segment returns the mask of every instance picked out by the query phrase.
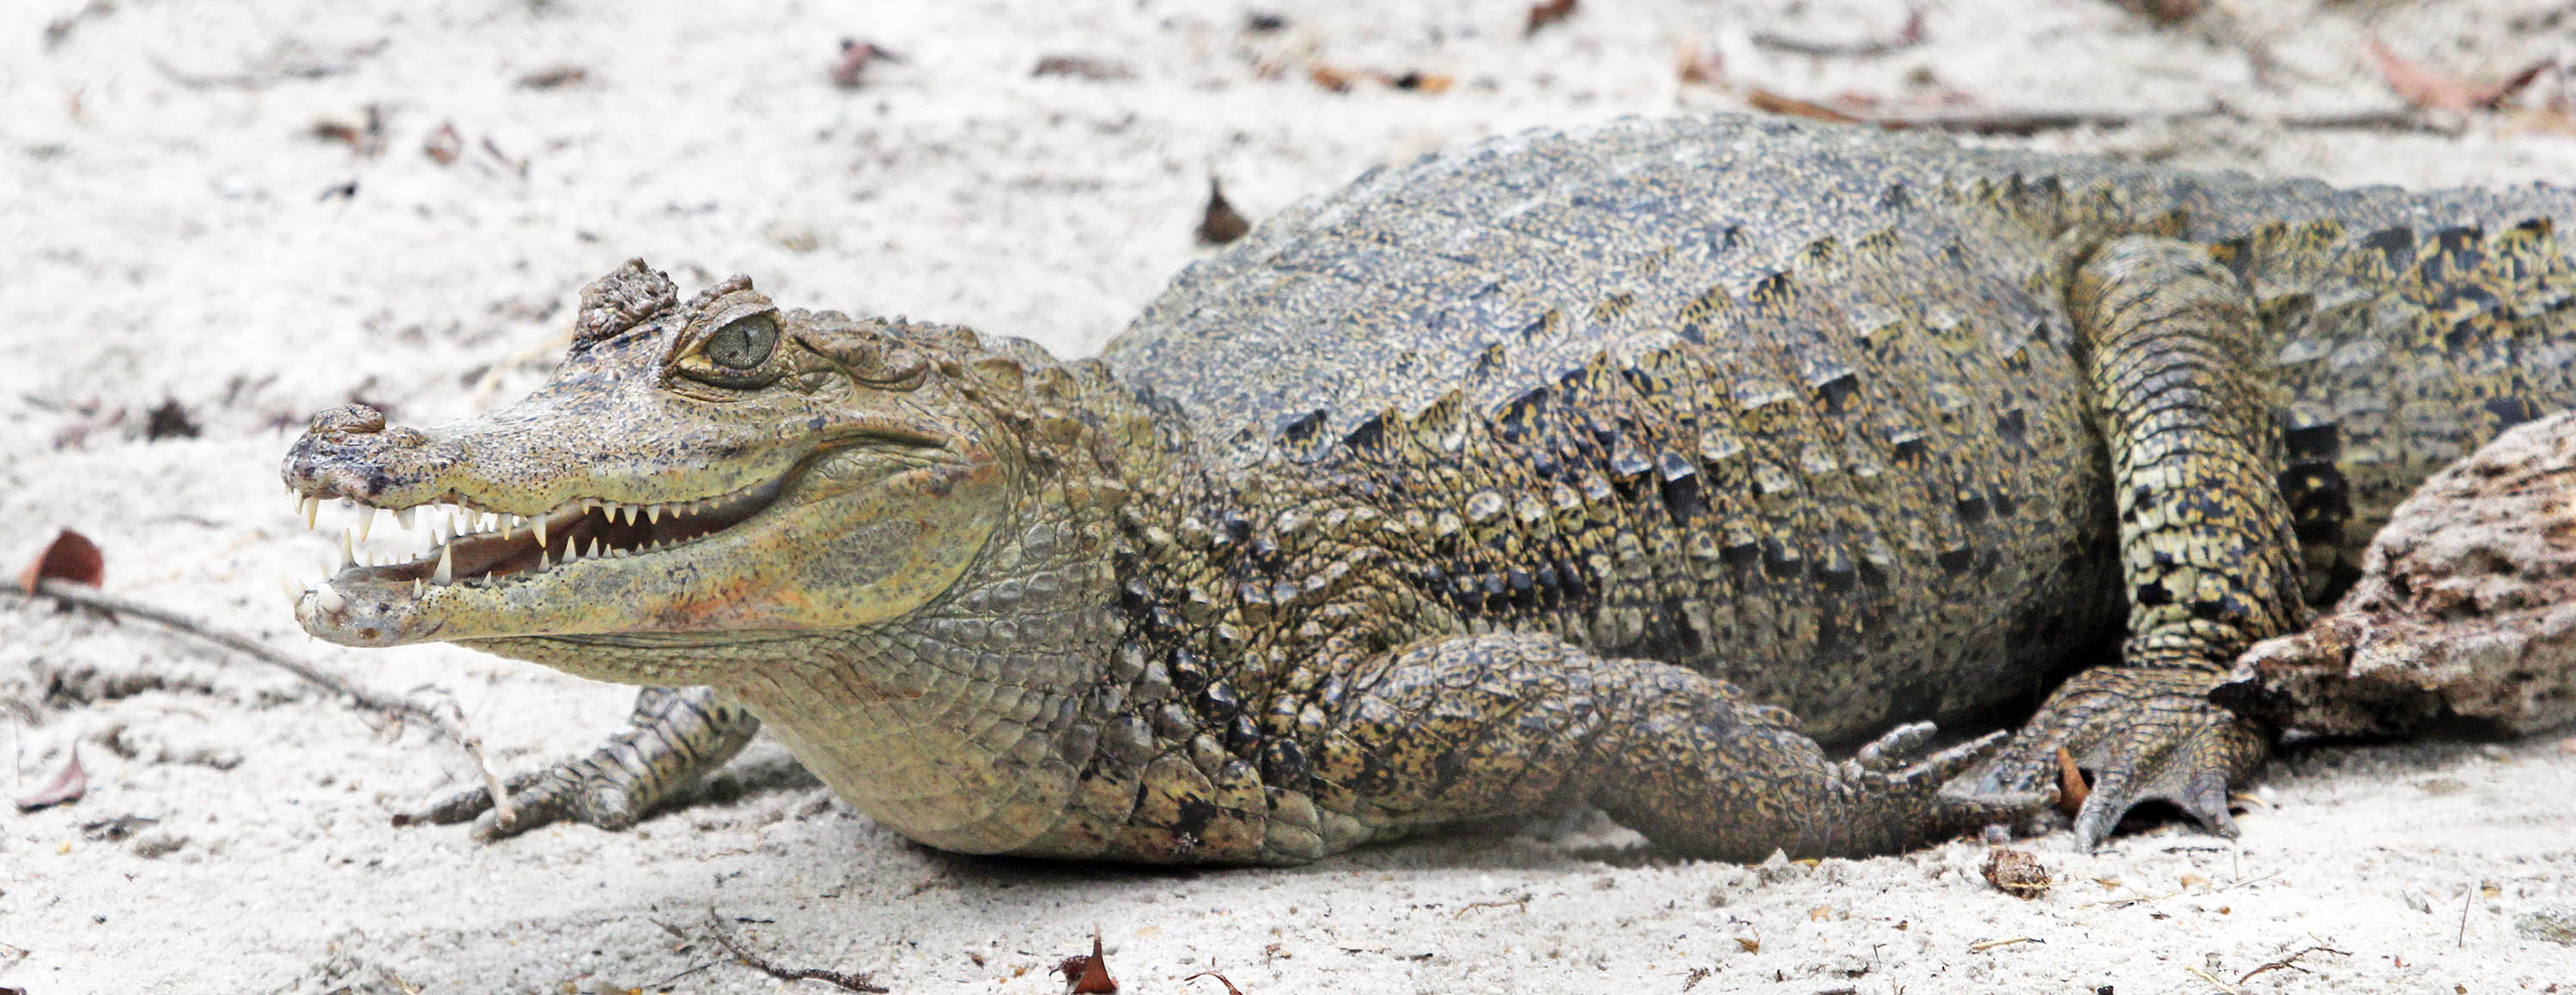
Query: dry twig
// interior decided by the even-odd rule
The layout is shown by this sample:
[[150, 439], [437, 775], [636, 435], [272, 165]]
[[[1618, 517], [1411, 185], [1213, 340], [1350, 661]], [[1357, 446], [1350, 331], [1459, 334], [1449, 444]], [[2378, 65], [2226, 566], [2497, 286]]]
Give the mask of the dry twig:
[[782, 967], [743, 946], [726, 931], [711, 903], [708, 908], [708, 922], [710, 930], [720, 945], [740, 962], [776, 979], [786, 981], [818, 980], [852, 992], [873, 993], [888, 993], [889, 989], [874, 984], [870, 977], [823, 969]]
[[306, 682], [395, 721], [410, 719], [424, 722], [455, 741], [470, 758], [495, 802], [497, 816], [506, 824], [514, 818], [503, 784], [486, 760], [479, 737], [471, 731], [453, 700], [446, 701], [445, 712], [407, 699], [390, 697], [360, 687], [341, 677], [295, 659], [239, 633], [219, 629], [153, 604], [111, 594], [86, 586], [50, 577], [37, 580], [35, 594], [62, 602], [147, 620], [169, 629], [213, 643], [281, 669]]

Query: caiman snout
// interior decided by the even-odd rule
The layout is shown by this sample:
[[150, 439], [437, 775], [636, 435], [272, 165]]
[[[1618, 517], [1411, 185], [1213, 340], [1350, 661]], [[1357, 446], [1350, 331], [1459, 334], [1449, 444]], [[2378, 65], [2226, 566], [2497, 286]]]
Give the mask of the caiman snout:
[[428, 435], [408, 427], [388, 428], [383, 412], [361, 404], [346, 404], [317, 413], [287, 456], [282, 472], [289, 488], [310, 498], [345, 497], [369, 504], [382, 503], [387, 493], [429, 478], [446, 460], [435, 454]]

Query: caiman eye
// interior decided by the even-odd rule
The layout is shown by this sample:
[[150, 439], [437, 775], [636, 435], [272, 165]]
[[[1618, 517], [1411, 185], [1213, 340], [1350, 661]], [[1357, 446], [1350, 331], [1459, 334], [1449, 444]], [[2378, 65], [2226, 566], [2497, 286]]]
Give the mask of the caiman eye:
[[702, 349], [703, 354], [720, 367], [735, 371], [751, 371], [766, 361], [777, 344], [779, 332], [775, 319], [766, 314], [757, 314], [736, 320], [720, 328], [706, 339]]

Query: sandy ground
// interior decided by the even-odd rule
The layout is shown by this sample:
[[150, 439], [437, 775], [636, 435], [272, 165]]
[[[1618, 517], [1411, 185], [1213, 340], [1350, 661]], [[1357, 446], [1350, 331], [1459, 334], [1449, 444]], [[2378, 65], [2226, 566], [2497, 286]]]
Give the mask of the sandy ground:
[[[1926, 7], [1923, 43], [1889, 55], [1816, 58], [1755, 45], [1757, 31], [1844, 42], [1896, 34], [1906, 16], [1897, 2], [1587, 3], [1574, 18], [1524, 38], [1519, 0], [1280, 7], [1286, 29], [1254, 36], [1235, 5], [978, 0], [926, 5], [787, 3], [732, 17], [665, 0], [188, 3], [13, 0], [0, 15], [0, 561], [12, 569], [65, 525], [105, 547], [110, 588], [249, 632], [388, 692], [450, 692], [510, 769], [582, 747], [621, 718], [628, 692], [442, 646], [363, 654], [309, 642], [288, 619], [276, 578], [315, 574], [334, 546], [292, 519], [274, 467], [304, 415], [356, 396], [413, 420], [468, 414], [527, 390], [551, 368], [580, 284], [639, 254], [694, 288], [745, 271], [783, 303], [960, 320], [1079, 353], [1101, 343], [1197, 249], [1190, 236], [1211, 174], [1254, 219], [1417, 151], [1526, 126], [1742, 106], [1748, 85], [1804, 96], [1967, 94], [1988, 106], [2169, 113], [2227, 100], [2240, 116], [2042, 134], [2032, 144], [2355, 183], [2511, 183], [2576, 177], [2576, 138], [2525, 110], [2472, 116], [2462, 134], [2281, 127], [2266, 117], [2374, 112], [2396, 104], [2361, 48], [2372, 32], [2441, 71], [2490, 81], [2544, 56], [2575, 57], [2576, 9], [2563, 2], [2267, 3], [2231, 0], [2195, 25], [2162, 31], [2104, 1], [1952, 0]], [[2576, 992], [2576, 949], [2518, 935], [2516, 918], [2576, 899], [2576, 741], [2301, 748], [2270, 767], [2233, 843], [2166, 826], [2085, 854], [2034, 844], [2063, 885], [2033, 901], [1988, 888], [1973, 842], [1892, 858], [1755, 868], [1664, 859], [1599, 825], [1383, 847], [1292, 870], [1175, 873], [951, 857], [912, 846], [851, 812], [761, 743], [736, 796], [613, 834], [573, 826], [483, 847], [455, 828], [393, 830], [387, 816], [468, 776], [457, 751], [419, 729], [392, 730], [283, 676], [157, 631], [0, 598], [0, 751], [10, 796], [32, 792], [78, 747], [91, 787], [78, 804], [0, 818], [0, 987], [31, 992], [821, 991], [765, 978], [722, 957], [704, 927], [711, 906], [780, 961], [869, 973], [900, 991], [1061, 992], [1048, 968], [1102, 930], [1126, 992], [1219, 991], [1213, 968], [1247, 991], [2215, 992], [2258, 969], [2244, 991]], [[1310, 56], [1340, 67], [1448, 77], [1447, 92], [1325, 91], [1298, 70]], [[851, 91], [825, 79], [844, 36], [898, 51]], [[1117, 59], [1132, 79], [1032, 77], [1041, 56]], [[382, 128], [374, 155], [313, 134], [317, 118], [363, 123], [373, 107]], [[1730, 87], [1682, 84], [1676, 47], [1718, 53]], [[149, 442], [144, 413], [173, 399], [203, 432]], [[549, 90], [519, 81], [563, 65], [585, 77]], [[450, 124], [458, 155], [445, 165], [423, 151]]]

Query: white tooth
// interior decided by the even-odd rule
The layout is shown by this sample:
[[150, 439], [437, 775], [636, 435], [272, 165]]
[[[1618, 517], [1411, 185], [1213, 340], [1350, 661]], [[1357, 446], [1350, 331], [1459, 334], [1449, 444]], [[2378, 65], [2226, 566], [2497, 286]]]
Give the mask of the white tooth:
[[532, 520], [532, 524], [535, 538], [541, 549], [547, 543], [547, 528], [548, 516], [540, 515]]
[[452, 547], [443, 547], [438, 565], [432, 579], [434, 583], [444, 586], [453, 583], [452, 554]]
[[305, 588], [296, 584], [285, 572], [279, 571], [278, 580], [291, 606], [300, 603]]
[[356, 565], [353, 536], [350, 530], [344, 529], [342, 539], [341, 556], [343, 569]]
[[649, 524], [657, 524], [663, 508], [661, 504], [657, 503], [646, 507], [646, 519]]
[[372, 523], [378, 509], [372, 506], [361, 506], [358, 510], [357, 539], [360, 543], [366, 541], [371, 531]]
[[314, 590], [317, 607], [324, 612], [336, 612], [345, 607], [346, 598], [327, 584]]
[[417, 506], [399, 509], [394, 512], [395, 519], [399, 527], [405, 531], [410, 531], [414, 526]]
[[412, 594], [415, 599], [421, 598], [425, 595], [427, 584], [423, 579], [415, 578], [412, 588]]
[[544, 572], [551, 569], [553, 565], [550, 555], [541, 548], [539, 572]]
[[317, 497], [309, 497], [302, 500], [300, 509], [310, 531], [315, 528], [321, 499]]
[[584, 556], [595, 558], [601, 555], [602, 549], [602, 541], [598, 538], [594, 536]]
[[566, 552], [563, 562], [570, 563], [579, 559], [581, 555], [580, 546], [578, 540], [568, 540]]

